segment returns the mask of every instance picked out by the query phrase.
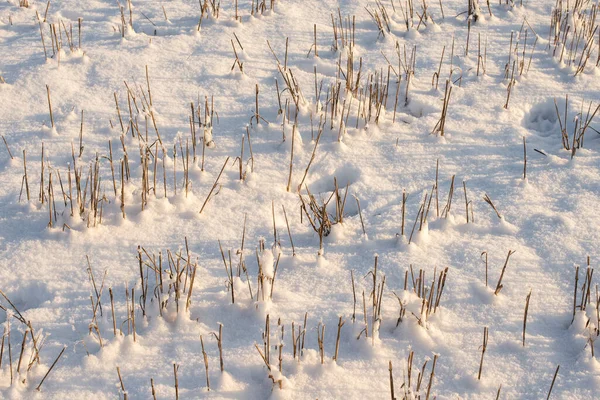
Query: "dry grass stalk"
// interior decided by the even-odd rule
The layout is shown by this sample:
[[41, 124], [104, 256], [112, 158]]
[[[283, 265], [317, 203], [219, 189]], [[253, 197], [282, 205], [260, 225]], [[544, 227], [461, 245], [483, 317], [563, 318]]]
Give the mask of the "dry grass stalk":
[[[191, 299], [193, 287], [197, 269], [198, 266], [196, 261], [191, 272], [191, 276], [186, 303], [186, 310], [188, 310], [191, 303]], [[146, 295], [144, 295], [144, 308], [145, 306], [145, 299]]]
[[179, 391], [178, 376], [177, 374], [179, 367], [180, 366], [175, 363], [173, 363], [174, 380], [175, 394], [175, 399], [178, 400], [179, 398]]
[[[244, 73], [243, 66], [243, 62], [241, 62], [237, 53], [233, 40], [231, 40], [231, 43], [235, 57], [235, 59], [231, 68], [231, 72], [232, 71], [234, 70], [236, 65], [238, 66], [239, 72], [243, 74]], [[242, 50], [243, 52], [243, 47]]]
[[11, 160], [14, 159], [14, 158], [11, 152], [7, 142], [4, 136], [5, 135], [0, 135], [1, 136]]
[[[403, 322], [406, 312], [406, 308], [405, 306], [406, 304], [402, 302], [399, 296], [394, 292], [392, 292], [398, 301], [400, 307], [399, 314], [396, 324], [396, 328], [397, 327]], [[405, 280], [405, 287], [406, 285], [406, 278]]]
[[230, 158], [229, 156], [228, 156], [224, 163], [222, 168], [219, 173], [206, 199], [203, 204], [199, 213], [201, 214], [209, 200], [210, 200], [212, 194], [214, 190], [217, 186], [220, 178]]
[[487, 193], [485, 193], [483, 199], [486, 203], [490, 205], [495, 212], [498, 218], [501, 219], [503, 218]]
[[325, 325], [320, 322], [319, 323], [317, 329], [317, 337], [320, 356], [321, 362], [321, 364], [324, 364], [324, 337]]
[[137, 336], [136, 336], [135, 315], [135, 292], [134, 288], [131, 288], [131, 310], [130, 310], [132, 330], [133, 334], [133, 341], [136, 342]]
[[551, 385], [547, 396], [547, 400], [549, 400], [551, 395], [552, 391], [554, 385], [559, 371], [560, 365], [557, 365], [556, 371], [555, 371]]
[[[42, 379], [38, 386], [36, 388], [37, 391], [40, 391], [43, 383], [50, 373], [62, 355], [66, 349], [67, 348], [65, 345], [57, 357], [54, 361], [49, 369]], [[11, 369], [11, 377], [12, 375], [12, 367]]]
[[115, 338], [117, 335], [116, 320], [115, 315], [114, 304], [114, 300], [112, 288], [109, 288], [109, 293], [111, 304], [111, 310], [113, 326], [113, 331]]
[[466, 219], [467, 225], [469, 222], [469, 206], [470, 202], [468, 200], [467, 194], [466, 183], [467, 182], [463, 181], [463, 186], [465, 202], [465, 207]]
[[[25, 184], [27, 199], [27, 201], [30, 201], [30, 193], [28, 180], [27, 169], [26, 156], [26, 152], [27, 151], [23, 150], [23, 160], [24, 174], [22, 180]], [[19, 200], [20, 202], [21, 195], [19, 196]]]
[[487, 288], [488, 286], [488, 255], [487, 251], [483, 251], [480, 256], [482, 259], [485, 254], [485, 261], [484, 259], [485, 267], [485, 284]]
[[362, 211], [360, 206], [360, 202], [357, 196], [354, 195], [356, 201], [360, 219], [363, 235], [367, 236], [366, 235], [366, 234], [363, 217], [362, 215]]
[[340, 316], [339, 318], [337, 334], [336, 341], [335, 351], [333, 359], [335, 361], [337, 361], [338, 357], [339, 347], [341, 331], [342, 326], [345, 324], [345, 321], [342, 321], [342, 317]]
[[441, 69], [445, 52], [445, 45], [442, 50], [442, 54], [441, 54], [439, 66], [438, 65], [438, 70], [433, 74], [432, 79], [432, 87], [435, 87], [436, 91], [438, 89], [440, 73], [441, 73]]
[[125, 167], [124, 162], [123, 160], [120, 160], [120, 167], [121, 185], [121, 190], [120, 207], [123, 219], [126, 219], [125, 207], [125, 203], [124, 199], [125, 195], [124, 174]]
[[497, 295], [502, 289], [503, 288], [502, 281], [510, 256], [515, 253], [515, 251], [509, 250], [506, 260], [503, 266], [502, 271], [497, 284], [494, 294]]
[[11, 333], [10, 318], [7, 318], [7, 325], [6, 329], [8, 333], [7, 334], [8, 349], [9, 359], [10, 380], [10, 385], [12, 386], [14, 378], [13, 375], [12, 351], [11, 340]]
[[298, 186], [298, 192], [300, 192], [302, 186], [308, 174], [308, 172], [315, 158], [316, 154], [317, 147], [319, 143], [323, 130], [322, 126], [320, 125], [318, 134], [317, 135], [311, 156], [311, 157], [308, 164], [306, 168], [302, 179], [299, 185]]
[[511, 75], [507, 88], [507, 96], [506, 101], [504, 105], [504, 109], [508, 109], [508, 107], [512, 91], [516, 82], [514, 75], [516, 61], [513, 61], [511, 73]]
[[29, 334], [29, 330], [27, 329], [26, 329], [23, 335], [23, 339], [22, 341], [20, 353], [19, 358], [17, 365], [17, 369], [16, 371], [18, 375], [20, 372], [20, 371], [22, 360], [23, 355], [26, 344], [27, 335]]
[[219, 351], [220, 367], [221, 372], [225, 371], [224, 370], [223, 354], [222, 343], [222, 332], [223, 324], [219, 323], [219, 334], [217, 335], [216, 333], [212, 332], [213, 335], [217, 341]]
[[114, 93], [114, 97], [116, 109], [120, 124], [122, 133], [125, 133], [125, 131], [121, 115], [119, 105], [117, 95], [115, 91]]
[[230, 257], [229, 267], [225, 257], [225, 255], [219, 239], [219, 246], [225, 268], [226, 273], [228, 281], [228, 286], [231, 290], [231, 300], [233, 305], [235, 302], [235, 294], [233, 280], [233, 272], [231, 263], [231, 259]]
[[391, 400], [396, 400], [396, 398], [394, 394], [394, 389], [393, 370], [392, 362], [390, 359], [389, 364], [389, 374], [390, 384]]
[[284, 326], [281, 322], [281, 320], [279, 317], [278, 322], [278, 327], [281, 327], [281, 334], [279, 342], [276, 346], [276, 350], [277, 348], [279, 353], [278, 356], [278, 368], [281, 373], [282, 369], [283, 352], [284, 332]]
[[286, 190], [288, 192], [290, 191], [292, 178], [293, 165], [294, 151], [295, 136], [296, 130], [296, 123], [294, 123], [293, 127], [291, 145], [290, 159], [289, 166], [289, 173], [287, 185]]
[[292, 247], [293, 256], [296, 256], [295, 249], [291, 233], [289, 223], [285, 209], [285, 208], [282, 204], [283, 213], [284, 211], [284, 216], [286, 223], [288, 233], [290, 241], [290, 243]]
[[4, 331], [1, 339], [0, 350], [0, 368], [2, 368], [2, 362], [3, 358], [5, 341], [6, 337], [7, 329], [8, 328], [4, 327]]
[[523, 177], [523, 179], [527, 179], [527, 157], [526, 140], [524, 136], [523, 137], [523, 142], [524, 158]]
[[429, 400], [431, 389], [433, 382], [435, 367], [437, 362], [438, 356], [439, 355], [435, 354], [434, 357], [431, 371], [428, 385], [426, 395], [426, 400]]
[[447, 200], [447, 202], [442, 211], [444, 218], [447, 218], [450, 212], [451, 208], [454, 190], [455, 175], [453, 175], [451, 179], [448, 195]]
[[55, 126], [52, 109], [52, 105], [50, 95], [50, 89], [48, 85], [46, 85], [47, 91], [47, 96], [49, 109], [49, 113], [51, 122], [51, 127], [54, 128]]
[[575, 271], [575, 285], [574, 289], [573, 306], [573, 315], [571, 323], [573, 322], [576, 314], [577, 304], [577, 293], [578, 289], [579, 271], [579, 267], [577, 264]]
[[207, 390], [210, 391], [210, 385], [209, 376], [208, 369], [209, 371], [208, 361], [208, 357], [204, 347], [203, 338], [201, 334], [200, 337], [202, 352], [205, 368], [206, 378]]
[[452, 90], [452, 85], [451, 87], [448, 79], [446, 82], [445, 92], [444, 96], [441, 116], [431, 133], [435, 133], [439, 132], [440, 136], [444, 136], [445, 132], [445, 127], [447, 115], [448, 107]]
[[522, 341], [523, 347], [525, 346], [526, 328], [528, 311], [530, 299], [532, 291], [531, 289], [530, 291], [526, 298], [526, 303], [525, 307], [523, 324]]
[[487, 348], [488, 340], [488, 328], [484, 327], [483, 339], [483, 343], [481, 349], [482, 350], [481, 355], [480, 364], [478, 374], [478, 381], [479, 379], [480, 381], [482, 372], [484, 355]]

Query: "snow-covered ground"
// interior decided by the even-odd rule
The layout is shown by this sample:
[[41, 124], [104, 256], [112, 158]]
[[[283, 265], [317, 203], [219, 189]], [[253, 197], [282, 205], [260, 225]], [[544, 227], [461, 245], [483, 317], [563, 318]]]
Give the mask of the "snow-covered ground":
[[501, 2], [435, 1], [274, 1], [96, 0], [1, 0], [0, 9], [0, 171], [0, 317], [3, 332], [0, 374], [0, 399], [219, 398], [277, 399], [486, 398], [563, 398], [591, 399], [600, 396], [600, 368], [594, 354], [600, 300], [593, 271], [600, 257], [600, 110], [600, 35], [594, 0]]

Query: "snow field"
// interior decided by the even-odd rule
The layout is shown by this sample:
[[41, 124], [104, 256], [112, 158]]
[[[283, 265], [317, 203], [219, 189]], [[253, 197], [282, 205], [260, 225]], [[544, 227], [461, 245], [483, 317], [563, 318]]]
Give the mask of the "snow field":
[[4, 331], [0, 373], [0, 398], [249, 398], [383, 398], [391, 396], [391, 373], [395, 398], [546, 398], [596, 398], [600, 387], [600, 371], [593, 349], [600, 327], [598, 295], [593, 270], [598, 259], [600, 174], [599, 169], [600, 40], [595, 2], [463, 2], [333, 1], [215, 2], [134, 0], [120, 3], [105, 0], [44, 2], [8, 0], [0, 4], [0, 131], [7, 144], [0, 151], [0, 322]]

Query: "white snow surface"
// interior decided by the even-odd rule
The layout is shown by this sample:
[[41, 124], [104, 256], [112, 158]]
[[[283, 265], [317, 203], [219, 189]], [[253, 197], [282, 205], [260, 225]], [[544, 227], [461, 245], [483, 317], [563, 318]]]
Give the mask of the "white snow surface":
[[[570, 141], [600, 103], [600, 31], [556, 46], [550, 24], [554, 10], [575, 6], [540, 0], [479, 2], [468, 26], [466, 0], [414, 2], [413, 25], [406, 31], [407, 1], [265, 1], [264, 12], [250, 12], [257, 5], [250, 0], [221, 2], [218, 18], [208, 0], [199, 30], [200, 6], [196, 0], [67, 0], [37, 1], [2, 0], [0, 7], [0, 130], [13, 157], [0, 142], [0, 321], [4, 334], [0, 373], [0, 399], [150, 399], [152, 378], [156, 398], [176, 398], [174, 363], [179, 398], [244, 399], [389, 399], [391, 361], [396, 398], [495, 398], [530, 399], [550, 398], [589, 399], [600, 397], [600, 367], [592, 350], [598, 334], [598, 295], [595, 274], [588, 280], [600, 257], [600, 115], [591, 121], [575, 154], [563, 146], [560, 127], [566, 125]], [[347, 16], [355, 16], [354, 44], [333, 49], [332, 19], [342, 16], [344, 35], [351, 36]], [[387, 95], [378, 118], [364, 118], [366, 92], [377, 87]], [[320, 249], [318, 215], [310, 211], [308, 190], [330, 219]], [[435, 128], [442, 113], [447, 79], [452, 88], [443, 136]], [[356, 93], [346, 90], [349, 51], [354, 57], [353, 83], [360, 77]], [[432, 286], [447, 267], [445, 283], [437, 308]], [[195, 111], [196, 160], [192, 157], [191, 103]], [[297, 99], [283, 80], [292, 75], [302, 93]], [[589, 60], [581, 73], [576, 70], [589, 37]], [[222, 324], [223, 373], [219, 367], [218, 326]], [[524, 347], [522, 339], [526, 297], [531, 290]], [[572, 15], [563, 19], [579, 32], [587, 28]], [[331, 92], [341, 86], [333, 122]], [[577, 11], [586, 15], [598, 4], [588, 0]], [[379, 19], [387, 12], [382, 36], [370, 12]], [[316, 142], [321, 119], [324, 123], [312, 163], [304, 179]], [[489, 331], [479, 380], [484, 327]], [[499, 293], [493, 294], [510, 250]], [[77, 194], [74, 170], [79, 170], [81, 199]], [[417, 293], [420, 269], [424, 275], [421, 298]], [[454, 192], [450, 209], [446, 207], [453, 176]], [[129, 166], [122, 188], [121, 160]], [[523, 177], [524, 137], [527, 150], [527, 171]], [[206, 128], [205, 107], [215, 106]], [[314, 79], [323, 84], [317, 103]], [[403, 190], [407, 195], [402, 236]], [[488, 195], [501, 217], [482, 199]], [[427, 194], [426, 218], [419, 212]], [[201, 338], [208, 363], [208, 387]], [[431, 80], [440, 67], [438, 88]], [[63, 348], [64, 353], [39, 385]], [[340, 319], [339, 351], [334, 361]], [[313, 49], [315, 23], [318, 58]], [[344, 208], [339, 222], [336, 201]], [[131, 289], [136, 297], [131, 318]], [[414, 353], [410, 378], [408, 356]]]

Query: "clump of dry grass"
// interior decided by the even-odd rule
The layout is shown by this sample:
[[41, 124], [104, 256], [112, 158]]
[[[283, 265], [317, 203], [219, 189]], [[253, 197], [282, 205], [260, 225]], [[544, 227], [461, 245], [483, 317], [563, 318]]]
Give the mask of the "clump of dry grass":
[[[403, 375], [403, 382], [400, 388], [403, 393], [402, 399], [408, 399], [417, 397], [421, 397], [424, 386], [424, 380], [426, 369], [430, 359], [426, 358], [420, 370], [418, 370], [416, 379], [413, 379], [413, 369], [414, 351], [410, 350], [408, 354]], [[430, 398], [433, 385], [433, 379], [435, 375], [435, 369], [439, 355], [434, 353], [434, 356], [424, 397], [427, 400]], [[395, 393], [395, 388], [393, 375], [392, 362], [389, 361], [388, 365], [391, 396], [392, 400], [396, 400]]]
[[589, 129], [596, 131], [595, 129], [590, 126], [593, 120], [600, 110], [600, 103], [597, 107], [593, 108], [593, 104], [591, 100], [585, 113], [584, 112], [583, 102], [581, 111], [574, 118], [575, 123], [573, 127], [572, 139], [568, 132], [568, 107], [569, 99], [567, 94], [565, 97], [565, 107], [563, 117], [562, 119], [561, 117], [556, 100], [554, 98], [555, 109], [561, 132], [563, 148], [571, 151], [571, 159], [575, 156], [577, 150], [584, 147], [585, 132]]
[[300, 193], [298, 194], [301, 201], [301, 205], [303, 213], [307, 218], [312, 228], [319, 236], [320, 245], [319, 250], [319, 254], [322, 254], [323, 250], [323, 238], [329, 235], [333, 224], [327, 211], [327, 206], [329, 202], [333, 197], [333, 193], [326, 202], [324, 199], [319, 202], [310, 192], [307, 186], [305, 186], [307, 194], [308, 200], [305, 200], [303, 195]]
[[390, 24], [391, 21], [388, 12], [386, 8], [380, 1], [376, 1], [375, 7], [371, 9], [365, 7], [365, 9], [370, 16], [377, 27], [379, 32], [377, 36], [385, 37], [386, 33], [391, 33]]
[[[571, 5], [561, 0], [556, 0], [551, 16], [548, 43], [548, 49], [552, 49], [553, 56], [558, 59], [558, 63], [563, 63], [575, 69], [574, 77], [584, 72], [590, 58], [595, 47], [594, 44], [596, 33], [600, 32], [597, 19], [598, 9], [598, 5], [591, 2], [578, 1]], [[599, 52], [596, 66], [600, 65], [600, 54]]]
[[252, 16], [259, 15], [264, 15], [269, 11], [273, 11], [275, 7], [276, 1], [277, 0], [256, 0], [256, 4], [255, 5], [255, 0], [252, 0], [251, 10], [251, 14]]
[[[442, 270], [438, 273], [435, 267], [433, 277], [429, 288], [426, 287], [426, 270], [420, 269], [416, 277], [411, 263], [409, 270], [405, 271], [404, 291], [408, 289], [409, 273], [410, 271], [410, 282], [412, 282], [412, 290], [421, 300], [421, 308], [419, 314], [411, 313], [416, 319], [419, 325], [426, 327], [426, 323], [430, 315], [435, 314], [440, 305], [446, 282], [448, 271], [448, 267]], [[407, 310], [406, 304], [402, 302], [399, 296], [393, 292], [394, 295], [398, 301], [400, 308], [399, 315], [396, 326], [403, 322]]]
[[[355, 25], [356, 17], [348, 15], [343, 19], [340, 8], [338, 7], [338, 12], [335, 16], [332, 12], [331, 16], [333, 35], [333, 39], [331, 47], [332, 51], [336, 52], [340, 49], [345, 49], [346, 47], [353, 48], [355, 44]], [[316, 47], [316, 40], [315, 45]]]

